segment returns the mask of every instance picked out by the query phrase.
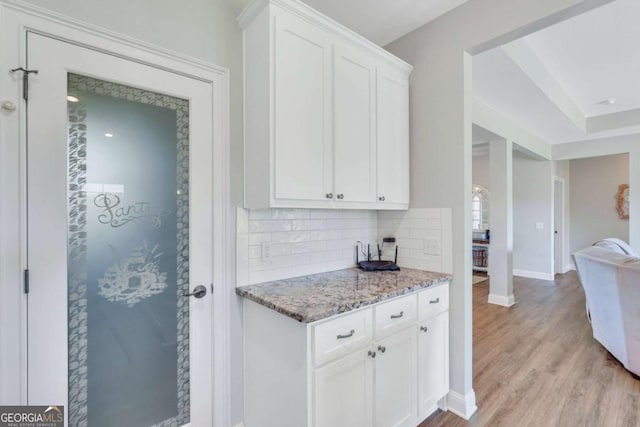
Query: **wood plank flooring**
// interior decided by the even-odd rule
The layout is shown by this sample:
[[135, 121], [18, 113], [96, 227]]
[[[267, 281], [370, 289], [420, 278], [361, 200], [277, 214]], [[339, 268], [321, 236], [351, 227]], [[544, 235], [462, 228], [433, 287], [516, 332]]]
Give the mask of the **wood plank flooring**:
[[640, 380], [636, 379], [594, 339], [586, 316], [584, 293], [574, 271], [563, 275], [557, 275], [555, 282], [514, 277], [514, 293], [517, 303], [509, 309], [487, 303], [489, 280], [473, 286], [474, 381], [478, 410], [470, 420], [466, 421], [450, 413], [439, 411], [423, 422], [419, 427], [496, 426], [555, 426], [640, 427]]

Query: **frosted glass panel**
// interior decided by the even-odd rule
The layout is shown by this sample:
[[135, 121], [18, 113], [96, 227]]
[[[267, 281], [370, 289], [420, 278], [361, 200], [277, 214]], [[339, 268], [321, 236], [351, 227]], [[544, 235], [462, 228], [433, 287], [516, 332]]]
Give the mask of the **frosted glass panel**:
[[188, 291], [188, 234], [188, 101], [78, 75], [68, 74], [68, 194], [69, 222], [68, 226], [69, 388], [69, 426], [107, 427], [178, 426], [189, 422], [189, 346]]

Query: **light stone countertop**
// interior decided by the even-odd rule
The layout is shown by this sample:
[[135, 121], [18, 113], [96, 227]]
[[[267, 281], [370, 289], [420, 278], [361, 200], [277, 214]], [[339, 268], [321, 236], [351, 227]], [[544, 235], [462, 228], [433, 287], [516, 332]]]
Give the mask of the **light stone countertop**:
[[450, 281], [453, 276], [446, 274], [406, 268], [396, 271], [366, 272], [354, 267], [349, 269], [328, 272], [245, 286], [236, 288], [236, 293], [241, 296], [301, 322], [309, 323], [423, 289], [440, 285]]

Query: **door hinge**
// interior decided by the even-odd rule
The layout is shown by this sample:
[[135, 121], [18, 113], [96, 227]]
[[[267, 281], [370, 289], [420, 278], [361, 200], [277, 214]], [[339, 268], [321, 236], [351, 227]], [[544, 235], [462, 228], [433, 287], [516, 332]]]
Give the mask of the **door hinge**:
[[25, 294], [29, 294], [29, 269], [25, 269], [24, 272], [24, 292]]
[[28, 102], [29, 88], [29, 74], [38, 74], [38, 70], [29, 70], [22, 67], [18, 67], [11, 70], [11, 73], [14, 73], [20, 71], [23, 73], [23, 99]]

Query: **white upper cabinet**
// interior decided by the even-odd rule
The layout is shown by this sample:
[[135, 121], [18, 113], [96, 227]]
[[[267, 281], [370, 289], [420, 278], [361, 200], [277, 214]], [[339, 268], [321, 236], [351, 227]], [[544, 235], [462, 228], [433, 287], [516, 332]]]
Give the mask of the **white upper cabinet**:
[[377, 191], [378, 201], [385, 203], [409, 204], [409, 93], [407, 79], [399, 72], [383, 67], [378, 69], [377, 82], [377, 94], [378, 98], [377, 109], [378, 118], [377, 135], [377, 170], [378, 176]]
[[298, 1], [292, 0], [253, 0], [238, 19], [244, 30], [244, 137], [245, 208], [285, 207], [363, 209], [407, 209], [409, 202], [409, 160], [408, 77], [412, 67], [384, 50]]
[[335, 68], [334, 91], [334, 152], [335, 188], [337, 200], [376, 203], [376, 105], [375, 101], [376, 65], [374, 58], [361, 50], [353, 49], [338, 43], [335, 48], [334, 64]]
[[283, 13], [275, 17], [275, 51], [285, 53], [274, 56], [274, 133], [275, 143], [273, 172], [275, 188], [274, 197], [278, 199], [313, 200], [324, 200], [325, 194], [331, 190], [332, 182], [332, 137], [331, 133], [332, 97], [331, 75], [332, 71], [332, 49], [331, 40], [325, 32], [292, 15]]

